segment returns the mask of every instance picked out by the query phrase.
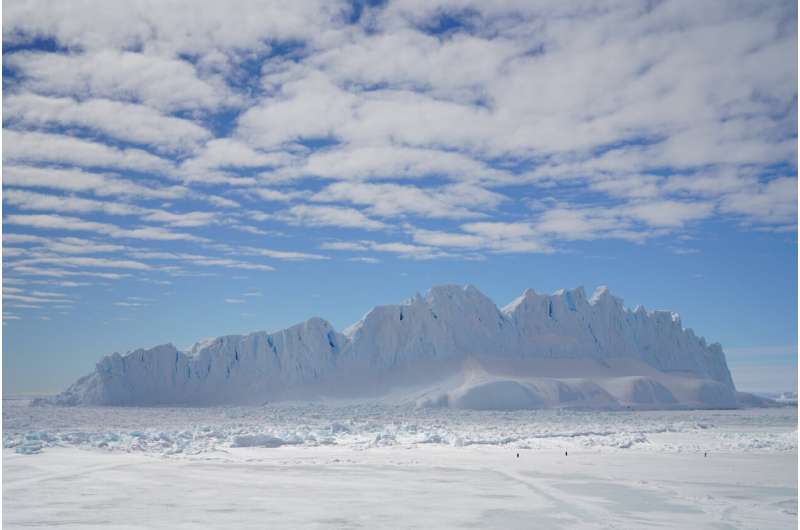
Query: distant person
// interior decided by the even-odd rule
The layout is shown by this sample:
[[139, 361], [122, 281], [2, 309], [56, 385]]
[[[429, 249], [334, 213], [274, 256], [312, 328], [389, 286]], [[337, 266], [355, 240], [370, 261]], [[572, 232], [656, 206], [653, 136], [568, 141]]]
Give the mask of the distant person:
[[704, 458], [707, 457], [707, 452], [704, 452]]
[[520, 455], [518, 454], [520, 453], [516, 453], [516, 458], [519, 458]]
[[568, 456], [568, 451], [565, 451], [565, 456]]

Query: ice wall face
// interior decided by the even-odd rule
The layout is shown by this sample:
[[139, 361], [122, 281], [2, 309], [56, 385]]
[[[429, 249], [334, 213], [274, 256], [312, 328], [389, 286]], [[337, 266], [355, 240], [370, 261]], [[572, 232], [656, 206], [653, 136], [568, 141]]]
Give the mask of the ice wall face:
[[[55, 399], [63, 404], [178, 404], [257, 403], [277, 399], [319, 395], [339, 384], [343, 392], [358, 397], [362, 386], [374, 383], [400, 369], [413, 372], [414, 367], [476, 359], [488, 362], [510, 362], [587, 360], [609, 366], [608, 360], [624, 360], [645, 365], [665, 375], [710, 381], [713, 395], [735, 391], [720, 345], [708, 345], [691, 331], [683, 329], [679, 318], [675, 313], [625, 309], [621, 300], [602, 287], [588, 300], [582, 288], [541, 295], [529, 289], [502, 310], [473, 286], [438, 286], [399, 305], [376, 307], [340, 335], [326, 321], [316, 318], [278, 332], [228, 336], [201, 342], [183, 353], [170, 344], [102, 358], [93, 373], [81, 379]], [[528, 369], [531, 373], [521, 375], [536, 377], [535, 369]], [[587, 374], [575, 373], [569, 376], [579, 378]]]
[[492, 301], [473, 287], [439, 286], [431, 289], [424, 298], [418, 296], [400, 305], [375, 307], [360, 321], [344, 331], [350, 338], [349, 354], [354, 361], [367, 361], [378, 369], [389, 369], [401, 363], [410, 363], [416, 360], [447, 360], [471, 356], [503, 354], [508, 351], [509, 330], [505, 329], [506, 319]]
[[255, 403], [278, 398], [302, 386], [318, 382], [337, 366], [337, 359], [348, 339], [336, 332], [329, 323], [319, 318], [313, 318], [305, 322], [271, 334], [265, 332], [226, 336], [198, 343], [187, 352], [178, 351], [172, 344], [130, 352], [124, 355], [114, 353], [98, 362], [95, 372], [79, 380], [56, 399], [65, 404], [114, 404], [121, 405]]
[[503, 310], [520, 335], [515, 347], [529, 355], [553, 357], [577, 357], [589, 355], [596, 358], [628, 358], [640, 360], [662, 371], [693, 374], [734, 386], [721, 347], [717, 344], [707, 345], [704, 339], [697, 337], [692, 330], [683, 328], [679, 316], [675, 313], [664, 311], [647, 312], [641, 306], [634, 311], [625, 309], [622, 300], [610, 294], [607, 288], [601, 286], [588, 301], [582, 288], [557, 292], [552, 295], [538, 295], [530, 289]]

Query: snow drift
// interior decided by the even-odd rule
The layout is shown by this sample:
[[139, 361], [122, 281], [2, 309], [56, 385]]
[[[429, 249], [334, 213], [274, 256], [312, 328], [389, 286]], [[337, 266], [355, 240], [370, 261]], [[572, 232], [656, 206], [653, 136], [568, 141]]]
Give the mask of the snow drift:
[[546, 407], [613, 408], [736, 407], [736, 391], [720, 344], [708, 344], [690, 329], [684, 329], [676, 312], [629, 310], [603, 286], [587, 299], [582, 287], [542, 296], [529, 289], [501, 310], [475, 287], [434, 286], [424, 297], [419, 295], [401, 304], [376, 307], [341, 334], [320, 317], [277, 332], [227, 336], [203, 341], [182, 352], [170, 344], [104, 357], [92, 372], [53, 399], [58, 404], [133, 405], [180, 404], [250, 404], [276, 400], [378, 396], [393, 392], [415, 397], [422, 406], [445, 406], [476, 409], [521, 409]]

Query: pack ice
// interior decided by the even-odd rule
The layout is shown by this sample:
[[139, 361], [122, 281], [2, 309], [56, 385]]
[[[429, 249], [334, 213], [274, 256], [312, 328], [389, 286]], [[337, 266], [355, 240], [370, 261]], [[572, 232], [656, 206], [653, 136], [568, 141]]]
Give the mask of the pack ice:
[[542, 296], [529, 289], [501, 310], [475, 287], [439, 286], [398, 305], [378, 306], [340, 334], [319, 317], [280, 331], [226, 336], [199, 342], [185, 352], [170, 344], [103, 357], [92, 372], [51, 400], [66, 405], [255, 404], [281, 400], [336, 398], [370, 398], [412, 400], [419, 406], [507, 410], [556, 407], [583, 408], [736, 408], [736, 391], [720, 344], [709, 344], [690, 329], [684, 329], [677, 313], [624, 308], [622, 301], [602, 286], [588, 299], [582, 287]]

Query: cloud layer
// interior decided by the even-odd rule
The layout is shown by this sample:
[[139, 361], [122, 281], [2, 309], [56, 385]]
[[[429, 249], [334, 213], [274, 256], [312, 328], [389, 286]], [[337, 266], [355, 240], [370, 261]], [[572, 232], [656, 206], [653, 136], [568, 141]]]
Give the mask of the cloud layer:
[[[617, 240], [643, 244], [658, 238], [677, 238], [703, 223], [721, 223], [742, 230], [795, 231], [797, 222], [797, 7], [788, 2], [494, 2], [406, 0], [373, 7], [339, 2], [242, 2], [234, 9], [217, 2], [136, 1], [103, 8], [104, 2], [11, 1], [4, 6], [4, 179], [6, 276], [22, 281], [83, 275], [165, 282], [174, 275], [213, 274], [219, 267], [267, 272], [295, 261], [336, 259], [375, 264], [384, 259], [486, 259], [498, 253], [549, 253], [567, 251], [578, 241]], [[34, 296], [25, 285], [3, 297], [21, 304], [54, 304], [55, 297]]]

